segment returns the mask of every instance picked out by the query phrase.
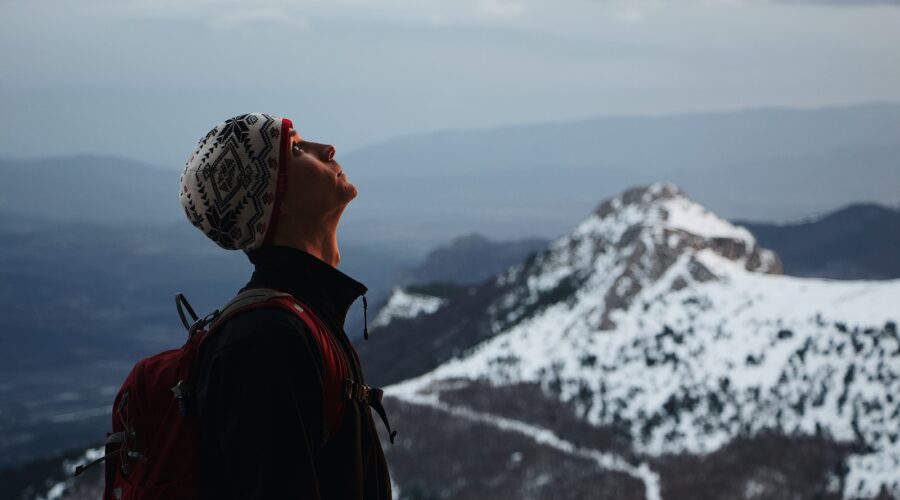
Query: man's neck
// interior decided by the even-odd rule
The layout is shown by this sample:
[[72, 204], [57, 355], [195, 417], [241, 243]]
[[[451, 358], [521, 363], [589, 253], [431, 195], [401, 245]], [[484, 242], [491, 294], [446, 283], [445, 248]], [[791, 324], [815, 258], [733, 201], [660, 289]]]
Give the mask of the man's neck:
[[331, 233], [331, 235], [315, 241], [311, 240], [302, 242], [294, 247], [298, 248], [310, 254], [331, 265], [332, 267], [337, 268], [340, 261], [340, 254], [336, 237], [336, 233]]
[[[293, 223], [288, 216], [279, 222], [277, 232], [272, 241], [273, 244], [287, 246], [302, 250], [337, 268], [340, 261], [340, 255], [336, 232], [340, 214], [335, 217], [322, 219], [315, 223], [304, 221], [303, 225]], [[298, 228], [289, 232], [287, 228]]]

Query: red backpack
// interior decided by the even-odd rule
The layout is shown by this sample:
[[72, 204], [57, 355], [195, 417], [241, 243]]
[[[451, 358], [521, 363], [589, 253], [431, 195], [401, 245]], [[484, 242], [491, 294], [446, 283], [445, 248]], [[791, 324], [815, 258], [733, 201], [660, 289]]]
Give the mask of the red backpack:
[[[176, 294], [176, 304], [180, 318], [188, 332], [188, 339], [181, 348], [162, 352], [138, 361], [123, 383], [114, 401], [112, 413], [112, 432], [107, 434], [104, 457], [75, 469], [75, 477], [105, 459], [105, 487], [103, 500], [195, 499], [199, 496], [195, 472], [196, 420], [192, 414], [192, 404], [194, 373], [202, 341], [217, 331], [228, 319], [241, 312], [261, 307], [276, 307], [290, 311], [303, 321], [319, 346], [324, 361], [325, 411], [328, 435], [332, 436], [340, 422], [345, 402], [352, 399], [369, 405], [378, 412], [387, 427], [392, 444], [396, 433], [390, 430], [381, 401], [383, 391], [356, 382], [349, 375], [349, 362], [344, 351], [322, 321], [307, 307], [289, 294], [274, 289], [258, 288], [241, 292], [224, 307], [200, 319], [182, 293]], [[194, 322], [189, 325], [182, 306], [186, 308]]]

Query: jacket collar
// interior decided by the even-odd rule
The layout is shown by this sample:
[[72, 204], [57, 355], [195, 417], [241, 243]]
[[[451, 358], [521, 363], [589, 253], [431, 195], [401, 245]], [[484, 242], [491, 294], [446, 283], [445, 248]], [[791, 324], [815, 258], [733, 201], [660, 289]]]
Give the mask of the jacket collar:
[[348, 309], [357, 298], [367, 292], [367, 287], [329, 264], [302, 250], [286, 246], [266, 245], [247, 252], [248, 259], [256, 266], [248, 284], [241, 291], [251, 288], [268, 287], [288, 292], [311, 307], [326, 320], [330, 319], [342, 332]]

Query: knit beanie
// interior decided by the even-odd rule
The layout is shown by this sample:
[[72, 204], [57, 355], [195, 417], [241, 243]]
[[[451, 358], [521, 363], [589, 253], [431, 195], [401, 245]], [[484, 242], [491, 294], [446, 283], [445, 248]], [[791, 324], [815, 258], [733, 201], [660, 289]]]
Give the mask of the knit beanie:
[[279, 206], [285, 186], [285, 173], [281, 158], [287, 158], [290, 146], [289, 131], [293, 124], [290, 120], [261, 113], [252, 113], [237, 116], [217, 125], [204, 136], [188, 159], [180, 180], [180, 200], [189, 221], [223, 249], [248, 251], [270, 242], [277, 222]]

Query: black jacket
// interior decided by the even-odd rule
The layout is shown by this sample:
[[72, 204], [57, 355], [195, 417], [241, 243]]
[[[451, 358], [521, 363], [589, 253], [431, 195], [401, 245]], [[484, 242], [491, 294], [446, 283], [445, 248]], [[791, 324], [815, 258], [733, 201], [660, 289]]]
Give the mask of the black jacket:
[[[391, 485], [385, 459], [369, 406], [347, 400], [343, 420], [336, 434], [322, 445], [326, 425], [324, 420], [322, 355], [303, 322], [287, 311], [268, 307], [242, 312], [226, 322], [218, 332], [203, 342], [196, 380], [200, 482], [205, 498], [250, 500], [259, 499], [391, 499]], [[269, 287], [289, 292], [312, 309], [324, 321], [345, 351], [358, 381], [363, 382], [359, 360], [342, 327], [349, 307], [368, 288], [313, 255], [290, 247], [266, 246], [247, 253], [256, 267], [249, 283], [243, 288]]]

